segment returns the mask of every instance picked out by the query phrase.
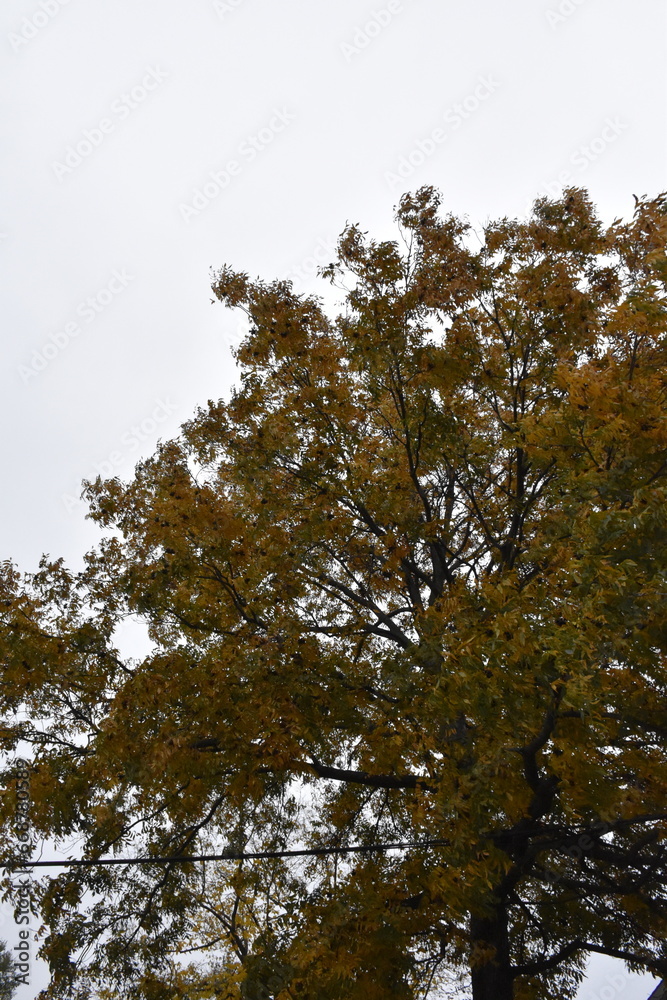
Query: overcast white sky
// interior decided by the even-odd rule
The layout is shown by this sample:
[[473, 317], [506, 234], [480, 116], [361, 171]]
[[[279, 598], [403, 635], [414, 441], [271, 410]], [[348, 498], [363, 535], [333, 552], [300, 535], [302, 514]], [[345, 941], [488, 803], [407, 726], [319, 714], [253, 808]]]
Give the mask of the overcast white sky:
[[[348, 220], [384, 238], [393, 236], [393, 210], [402, 192], [430, 182], [443, 192], [443, 207], [480, 224], [494, 217], [522, 215], [533, 198], [571, 183], [587, 186], [604, 219], [631, 215], [634, 195], [667, 190], [667, 17], [663, 0], [272, 0], [3, 0], [0, 16], [3, 182], [0, 197], [0, 287], [3, 362], [0, 374], [2, 493], [0, 556], [34, 569], [41, 552], [62, 555], [74, 566], [98, 536], [78, 498], [81, 480], [101, 472], [129, 476], [139, 456], [150, 454], [158, 438], [171, 436], [199, 403], [225, 395], [236, 374], [229, 346], [237, 340], [238, 318], [210, 300], [209, 269], [226, 263], [267, 279], [291, 274], [298, 288], [316, 291], [315, 261], [329, 261], [334, 240]], [[628, 976], [618, 963], [595, 962], [581, 998], [645, 1000], [652, 980]], [[12, 944], [16, 933], [9, 918], [0, 929]], [[28, 1000], [43, 981], [35, 973]]]

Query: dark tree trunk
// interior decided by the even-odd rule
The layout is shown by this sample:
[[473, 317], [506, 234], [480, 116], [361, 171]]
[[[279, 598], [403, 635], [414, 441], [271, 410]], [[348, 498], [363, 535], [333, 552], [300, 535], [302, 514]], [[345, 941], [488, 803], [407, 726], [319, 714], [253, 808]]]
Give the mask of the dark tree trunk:
[[472, 917], [470, 925], [471, 942], [472, 946], [495, 949], [495, 954], [484, 963], [473, 966], [471, 970], [472, 982], [472, 1000], [513, 1000], [514, 994], [513, 984], [514, 980], [510, 959], [506, 911], [502, 908], [497, 910], [493, 916], [486, 918]]

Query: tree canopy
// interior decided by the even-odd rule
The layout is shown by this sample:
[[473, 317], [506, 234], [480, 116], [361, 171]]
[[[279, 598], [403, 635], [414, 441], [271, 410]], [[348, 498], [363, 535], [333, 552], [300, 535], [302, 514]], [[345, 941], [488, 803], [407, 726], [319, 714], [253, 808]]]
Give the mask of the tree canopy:
[[[47, 996], [256, 1000], [372, 1000], [442, 997], [460, 981], [474, 1000], [563, 1000], [574, 995], [591, 952], [623, 959], [631, 969], [667, 976], [667, 728], [663, 700], [667, 683], [667, 307], [667, 196], [637, 198], [634, 216], [605, 226], [581, 188], [536, 201], [529, 219], [491, 221], [478, 233], [466, 221], [441, 213], [436, 191], [426, 187], [400, 200], [396, 241], [375, 241], [353, 224], [340, 237], [336, 260], [322, 272], [341, 296], [340, 313], [330, 318], [320, 300], [224, 267], [212, 277], [216, 300], [247, 312], [251, 330], [237, 352], [240, 382], [228, 401], [211, 401], [137, 469], [133, 481], [99, 480], [86, 486], [91, 515], [107, 532], [78, 574], [47, 556], [32, 575], [3, 565], [1, 614], [4, 862], [20, 861], [12, 840], [18, 747], [31, 761], [29, 829], [85, 857], [156, 857], [410, 843], [407, 849], [286, 857], [70, 869], [33, 881], [32, 894], [46, 928], [43, 951], [54, 972]], [[128, 617], [145, 623], [152, 651], [142, 659], [124, 656], [115, 633]]]
[[0, 1000], [10, 1000], [15, 994], [18, 987], [15, 965], [10, 951], [4, 941], [0, 941]]

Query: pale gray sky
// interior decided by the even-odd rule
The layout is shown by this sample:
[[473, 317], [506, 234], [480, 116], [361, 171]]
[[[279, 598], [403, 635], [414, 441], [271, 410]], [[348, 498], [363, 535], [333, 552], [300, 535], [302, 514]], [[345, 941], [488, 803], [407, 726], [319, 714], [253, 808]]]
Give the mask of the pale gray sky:
[[[348, 220], [384, 238], [394, 236], [393, 209], [402, 192], [430, 182], [443, 192], [443, 207], [482, 225], [488, 218], [523, 214], [533, 198], [571, 183], [587, 186], [605, 220], [632, 214], [633, 196], [667, 189], [667, 20], [664, 0], [380, 0], [142, 0], [4, 0], [0, 14], [3, 181], [0, 197], [0, 239], [3, 365], [0, 374], [3, 479], [0, 555], [33, 569], [42, 551], [64, 556], [74, 566], [97, 537], [78, 498], [81, 479], [101, 472], [129, 476], [139, 456], [150, 454], [158, 438], [171, 436], [199, 402], [226, 394], [236, 374], [229, 347], [237, 338], [238, 318], [210, 302], [209, 267], [228, 264], [268, 279], [289, 274], [303, 290], [316, 291], [315, 263], [330, 260], [332, 243]], [[651, 988], [613, 962], [595, 961], [582, 1000], [644, 1000]], [[21, 1000], [34, 996], [41, 981], [38, 974]], [[11, 916], [0, 929], [13, 944]]]

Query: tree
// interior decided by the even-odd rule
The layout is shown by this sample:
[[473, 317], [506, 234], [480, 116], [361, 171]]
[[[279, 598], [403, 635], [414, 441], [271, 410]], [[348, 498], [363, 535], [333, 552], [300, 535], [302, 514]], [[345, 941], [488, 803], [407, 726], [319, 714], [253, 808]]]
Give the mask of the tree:
[[0, 941], [0, 1000], [10, 1000], [15, 995], [18, 985], [11, 953], [7, 947], [6, 942]]
[[[252, 330], [238, 351], [240, 383], [228, 402], [209, 402], [125, 484], [115, 479], [87, 484], [91, 516], [110, 532], [76, 575], [49, 557], [26, 578], [7, 562], [2, 583], [3, 713], [6, 750], [23, 740], [32, 746], [30, 828], [38, 835], [77, 844], [84, 857], [188, 857], [209, 853], [362, 846], [366, 852], [208, 862], [176, 860], [124, 867], [75, 867], [33, 885], [48, 933], [42, 948], [54, 971], [47, 997], [99, 996], [345, 1000], [442, 996], [450, 975], [468, 981], [474, 1000], [572, 998], [590, 952], [618, 957], [635, 969], [667, 976], [667, 729], [662, 702], [667, 685], [667, 340], [667, 196], [637, 199], [633, 219], [603, 226], [583, 189], [536, 202], [529, 220], [488, 223], [479, 237], [460, 219], [440, 216], [438, 195], [425, 188], [402, 199], [397, 215], [402, 242], [376, 242], [351, 225], [340, 238], [337, 260], [323, 272], [343, 294], [342, 314], [328, 318], [319, 299], [297, 295], [288, 281], [266, 284], [224, 267], [213, 278], [216, 299], [247, 311]], [[116, 629], [128, 616], [145, 624], [153, 651], [130, 660], [117, 649]], [[11, 830], [16, 767], [8, 757], [1, 817]], [[397, 851], [371, 849], [396, 841], [414, 845]]]

